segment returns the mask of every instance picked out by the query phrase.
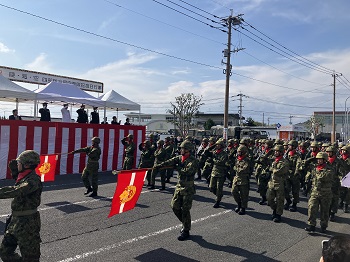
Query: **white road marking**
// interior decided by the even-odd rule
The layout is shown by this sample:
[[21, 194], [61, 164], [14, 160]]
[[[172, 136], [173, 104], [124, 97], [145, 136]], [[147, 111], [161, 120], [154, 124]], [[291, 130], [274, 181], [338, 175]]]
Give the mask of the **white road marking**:
[[[181, 224], [174, 226], [150, 233], [146, 235], [140, 236], [117, 243], [103, 247], [81, 254], [62, 260], [58, 261], [59, 262], [68, 262], [75, 261], [89, 257], [100, 253], [109, 251], [109, 250], [113, 249], [142, 240], [168, 232], [173, 230], [178, 229], [183, 225]], [[232, 212], [232, 210], [228, 210], [221, 212], [204, 217], [200, 218], [196, 220], [192, 221], [192, 224], [198, 223], [214, 217], [220, 216], [226, 214], [230, 212]]]

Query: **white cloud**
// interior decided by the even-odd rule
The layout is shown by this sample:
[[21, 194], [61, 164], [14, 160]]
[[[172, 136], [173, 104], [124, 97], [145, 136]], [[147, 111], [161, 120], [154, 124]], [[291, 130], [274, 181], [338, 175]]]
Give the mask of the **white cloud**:
[[16, 51], [9, 48], [4, 44], [0, 42], [0, 53], [11, 53]]
[[51, 66], [47, 60], [47, 56], [45, 53], [41, 53], [39, 56], [34, 59], [34, 61], [28, 64], [26, 64], [24, 68], [25, 68], [29, 70], [44, 72], [48, 72], [52, 71], [52, 67]]

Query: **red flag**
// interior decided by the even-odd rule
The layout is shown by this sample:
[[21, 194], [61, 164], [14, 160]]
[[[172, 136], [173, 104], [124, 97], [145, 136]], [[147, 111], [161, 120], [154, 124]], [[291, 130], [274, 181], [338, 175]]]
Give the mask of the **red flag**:
[[115, 215], [120, 213], [125, 212], [134, 208], [136, 204], [143, 187], [146, 175], [148, 169], [141, 169], [137, 170], [129, 170], [121, 171], [118, 175], [118, 180], [116, 190], [114, 196], [112, 200], [112, 204], [110, 213], [108, 217], [111, 217]]
[[41, 155], [40, 158], [40, 163], [36, 169], [37, 174], [41, 177], [41, 180], [42, 182], [53, 181], [55, 180], [55, 174], [56, 164], [58, 159], [58, 155]]

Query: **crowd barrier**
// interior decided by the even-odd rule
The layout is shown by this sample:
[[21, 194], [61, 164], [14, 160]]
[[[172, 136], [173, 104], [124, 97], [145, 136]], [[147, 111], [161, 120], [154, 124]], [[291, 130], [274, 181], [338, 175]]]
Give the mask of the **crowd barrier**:
[[82, 147], [90, 146], [92, 137], [97, 136], [102, 140], [100, 144], [101, 150], [100, 167], [99, 171], [108, 171], [116, 169], [121, 169], [124, 156], [124, 147], [121, 142], [121, 139], [129, 134], [133, 134], [136, 148], [134, 168], [138, 162], [141, 153], [138, 149], [138, 144], [145, 140], [145, 136], [146, 130], [145, 126], [123, 125], [99, 124], [89, 124], [69, 123], [51, 122], [8, 120], [0, 120], [0, 179], [11, 178], [7, 166], [8, 160], [15, 159], [23, 150], [34, 150], [42, 155], [47, 154], [59, 154], [58, 161], [56, 167], [56, 174], [64, 174], [81, 173], [86, 164], [87, 158], [85, 154], [66, 154], [69, 152]]

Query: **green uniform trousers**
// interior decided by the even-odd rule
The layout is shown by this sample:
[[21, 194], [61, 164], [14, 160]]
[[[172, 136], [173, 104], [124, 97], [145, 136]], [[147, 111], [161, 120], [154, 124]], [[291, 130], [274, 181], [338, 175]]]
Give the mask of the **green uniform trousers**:
[[247, 208], [248, 201], [249, 195], [249, 184], [243, 185], [237, 185], [233, 184], [231, 192], [237, 204], [243, 208]]
[[188, 232], [191, 228], [191, 221], [190, 208], [191, 210], [194, 195], [192, 194], [186, 194], [184, 195], [180, 193], [180, 191], [175, 190], [171, 203], [171, 209], [172, 207], [174, 213], [177, 217], [182, 223], [183, 225], [183, 229]]
[[318, 213], [319, 209], [320, 211], [320, 223], [321, 227], [326, 227], [328, 226], [329, 214], [330, 207], [332, 199], [332, 195], [330, 194], [322, 196], [318, 194], [314, 194], [312, 193], [309, 199], [308, 204], [308, 224], [312, 226], [316, 226], [316, 221]]
[[[97, 192], [98, 188], [98, 169], [92, 169], [84, 168], [83, 172], [81, 177], [85, 187], [86, 187], [87, 189], [92, 187], [91, 186], [92, 183], [92, 186], [93, 192]], [[90, 183], [90, 178], [91, 180], [91, 184]]]
[[268, 203], [272, 210], [276, 210], [276, 214], [278, 215], [282, 215], [283, 213], [284, 207], [285, 191], [283, 186], [279, 186], [281, 187], [272, 188], [268, 188], [267, 193], [267, 199]]
[[219, 202], [220, 202], [223, 196], [223, 186], [226, 179], [226, 176], [220, 177], [215, 177], [211, 176], [209, 188], [210, 188], [210, 192], [212, 192], [215, 196], [216, 194], [216, 201]]

